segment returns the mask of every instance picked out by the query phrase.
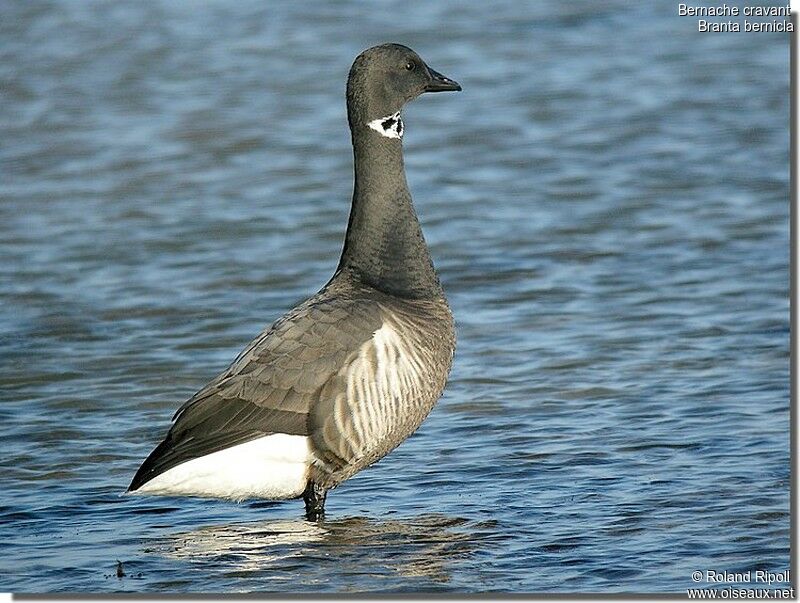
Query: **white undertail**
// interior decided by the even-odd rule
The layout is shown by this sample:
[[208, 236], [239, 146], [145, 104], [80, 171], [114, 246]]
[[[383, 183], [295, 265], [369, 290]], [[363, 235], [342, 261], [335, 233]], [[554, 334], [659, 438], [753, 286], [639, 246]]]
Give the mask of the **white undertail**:
[[311, 456], [308, 437], [279, 433], [266, 436], [182, 463], [158, 475], [141, 486], [134, 494], [189, 495], [241, 500], [253, 498], [286, 499], [301, 495], [306, 486]]

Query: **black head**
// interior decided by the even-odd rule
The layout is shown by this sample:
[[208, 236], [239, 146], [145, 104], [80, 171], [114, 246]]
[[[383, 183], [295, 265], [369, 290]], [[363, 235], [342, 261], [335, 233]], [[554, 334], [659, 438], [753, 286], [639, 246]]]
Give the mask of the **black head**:
[[375, 120], [390, 118], [399, 112], [405, 104], [425, 92], [460, 91], [461, 87], [458, 83], [433, 70], [411, 48], [398, 44], [384, 44], [365, 50], [356, 58], [351, 68], [347, 85], [348, 115], [352, 129], [356, 125], [365, 125]]

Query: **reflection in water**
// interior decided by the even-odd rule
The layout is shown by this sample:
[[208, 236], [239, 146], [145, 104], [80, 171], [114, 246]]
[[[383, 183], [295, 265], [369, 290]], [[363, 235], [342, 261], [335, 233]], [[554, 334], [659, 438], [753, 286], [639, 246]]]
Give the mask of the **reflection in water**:
[[[292, 578], [314, 583], [318, 581], [313, 577], [327, 561], [335, 562], [337, 576], [391, 575], [443, 584], [451, 582], [449, 566], [456, 559], [462, 560], [474, 553], [479, 538], [483, 540], [494, 522], [481, 523], [435, 514], [428, 514], [405, 520], [385, 520], [357, 517], [314, 523], [303, 520], [267, 520], [255, 523], [208, 526], [188, 532], [181, 532], [158, 540], [149, 550], [174, 559], [211, 562], [238, 573], [265, 573], [265, 577], [277, 579], [275, 570], [293, 569]], [[317, 570], [309, 573], [306, 566], [316, 566]]]
[[241, 570], [258, 570], [268, 564], [299, 554], [299, 546], [321, 541], [325, 537], [326, 529], [320, 525], [300, 520], [277, 520], [248, 524], [236, 524], [217, 526], [207, 526], [188, 532], [182, 532], [166, 538], [156, 546], [156, 550], [171, 558], [182, 559], [212, 558], [222, 556], [235, 556], [234, 566]]

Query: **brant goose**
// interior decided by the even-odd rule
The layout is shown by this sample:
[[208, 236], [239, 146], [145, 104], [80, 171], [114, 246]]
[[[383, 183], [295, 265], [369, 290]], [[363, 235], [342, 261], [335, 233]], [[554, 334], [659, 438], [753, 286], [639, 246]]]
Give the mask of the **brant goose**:
[[143, 462], [127, 491], [145, 494], [205, 496], [241, 500], [250, 498], [287, 499], [303, 497], [309, 520], [323, 518], [326, 492], [387, 454], [417, 429], [443, 392], [455, 349], [454, 323], [419, 224], [406, 182], [402, 150], [402, 106], [424, 92], [459, 91], [461, 85], [428, 67], [413, 50], [398, 44], [384, 44], [366, 50], [354, 60], [347, 82], [347, 109], [353, 144], [355, 179], [352, 206], [340, 262], [333, 277], [316, 295], [297, 306], [260, 334], [225, 371], [181, 405], [165, 438]]

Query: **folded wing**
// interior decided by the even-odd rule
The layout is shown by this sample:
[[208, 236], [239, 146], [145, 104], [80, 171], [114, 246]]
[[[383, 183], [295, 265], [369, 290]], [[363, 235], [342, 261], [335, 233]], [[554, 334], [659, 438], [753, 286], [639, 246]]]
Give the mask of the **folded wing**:
[[382, 325], [380, 306], [368, 300], [312, 298], [291, 311], [253, 341], [239, 356], [228, 369], [190, 398], [175, 414], [174, 422], [165, 439], [148, 457], [132, 480], [129, 490], [135, 490], [154, 477], [184, 462], [271, 434], [310, 435], [313, 428], [309, 418], [321, 395], [336, 395], [337, 375], [358, 357], [359, 351]]

